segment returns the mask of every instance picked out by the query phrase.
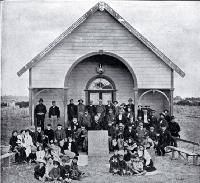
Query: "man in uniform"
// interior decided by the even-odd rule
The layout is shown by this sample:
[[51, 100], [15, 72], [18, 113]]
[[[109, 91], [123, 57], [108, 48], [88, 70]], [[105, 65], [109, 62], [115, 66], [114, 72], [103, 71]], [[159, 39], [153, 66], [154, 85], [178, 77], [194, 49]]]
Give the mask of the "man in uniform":
[[44, 123], [45, 117], [46, 111], [47, 113], [46, 107], [43, 103], [43, 99], [41, 98], [40, 97], [39, 103], [37, 106], [36, 104], [35, 111], [36, 120], [37, 124], [35, 125], [40, 126], [41, 126], [41, 127], [44, 132]]
[[54, 130], [55, 130], [55, 129], [57, 125], [58, 120], [60, 117], [60, 112], [59, 107], [56, 106], [56, 102], [54, 101], [52, 101], [52, 105], [49, 109], [49, 118], [51, 122], [51, 124]]

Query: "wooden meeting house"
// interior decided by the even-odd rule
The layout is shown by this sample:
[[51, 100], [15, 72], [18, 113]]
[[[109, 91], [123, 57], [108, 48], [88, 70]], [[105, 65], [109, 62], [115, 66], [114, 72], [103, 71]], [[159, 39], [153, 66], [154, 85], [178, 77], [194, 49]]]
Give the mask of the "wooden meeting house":
[[99, 2], [81, 17], [71, 26], [21, 69], [17, 74], [21, 76], [24, 72], [29, 71], [29, 99], [30, 105], [31, 123], [33, 123], [34, 117], [34, 110], [35, 106], [38, 102], [39, 98], [43, 98], [48, 110], [51, 105], [51, 101], [55, 100], [61, 111], [61, 118], [60, 122], [67, 124], [67, 105], [72, 97], [77, 105], [78, 99], [83, 99], [85, 104], [88, 104], [91, 99], [96, 105], [101, 98], [104, 104], [109, 100], [116, 100], [120, 103], [127, 103], [129, 98], [132, 98], [135, 105], [135, 116], [137, 116], [138, 105], [148, 105], [155, 110], [157, 115], [165, 109], [168, 109], [172, 115], [173, 113], [174, 71], [184, 78], [185, 73], [133, 27], [107, 4], [103, 2]]

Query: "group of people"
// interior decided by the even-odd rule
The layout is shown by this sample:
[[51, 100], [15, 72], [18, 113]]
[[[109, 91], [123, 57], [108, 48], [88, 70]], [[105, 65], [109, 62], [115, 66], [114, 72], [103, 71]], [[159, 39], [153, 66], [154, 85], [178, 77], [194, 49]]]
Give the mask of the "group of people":
[[[78, 100], [78, 105], [75, 105], [72, 98], [67, 108], [68, 110], [68, 125], [65, 130], [62, 125], [57, 122], [60, 115], [59, 107], [56, 106], [56, 102], [52, 100], [52, 105], [49, 110], [50, 123], [49, 123], [44, 130], [44, 123], [46, 111], [46, 107], [43, 103], [43, 99], [40, 99], [38, 104], [35, 109], [35, 113], [37, 122], [37, 127], [32, 127], [26, 130], [21, 130], [21, 132], [14, 131], [10, 140], [11, 151], [16, 152], [15, 159], [17, 163], [21, 163], [25, 162], [29, 163], [39, 162], [35, 169], [35, 178], [43, 180], [51, 180], [50, 172], [47, 165], [49, 161], [53, 163], [54, 169], [59, 169], [59, 180], [81, 179], [80, 178], [82, 174], [76, 165], [76, 178], [72, 174], [74, 168], [69, 168], [67, 175], [67, 177], [61, 176], [66, 158], [72, 161], [73, 167], [79, 155], [79, 150], [87, 152], [88, 146], [88, 130], [108, 130], [108, 137], [109, 151], [114, 153], [110, 160], [110, 172], [114, 174], [124, 175], [143, 174], [147, 171], [154, 171], [155, 169], [154, 165], [148, 150], [150, 148], [154, 149], [157, 155], [161, 156], [165, 156], [165, 147], [169, 145], [177, 146], [176, 142], [173, 137], [179, 137], [180, 126], [175, 120], [175, 116], [170, 116], [168, 109], [161, 113], [159, 118], [155, 117], [155, 112], [148, 106], [138, 106], [137, 117], [135, 119], [135, 108], [130, 97], [128, 104], [124, 104], [119, 105], [117, 100], [112, 103], [110, 100], [107, 105], [103, 105], [102, 100], [99, 100], [99, 105], [94, 105], [91, 100], [89, 105], [84, 105], [82, 99]], [[41, 172], [46, 172], [43, 174], [38, 176]]]

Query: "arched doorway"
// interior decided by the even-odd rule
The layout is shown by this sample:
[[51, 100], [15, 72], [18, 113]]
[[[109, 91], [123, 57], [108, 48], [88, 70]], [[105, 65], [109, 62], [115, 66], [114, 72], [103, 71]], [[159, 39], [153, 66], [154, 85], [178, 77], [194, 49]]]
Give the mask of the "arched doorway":
[[[99, 99], [103, 99], [104, 103], [108, 100], [117, 100], [121, 103], [127, 103], [129, 98], [133, 98], [135, 105], [135, 111], [136, 111], [135, 115], [137, 115], [138, 97], [138, 88], [136, 76], [132, 68], [124, 59], [117, 55], [109, 52], [100, 51], [96, 52], [89, 53], [81, 57], [72, 64], [67, 73], [65, 79], [64, 85], [65, 91], [64, 90], [65, 112], [65, 120], [67, 115], [67, 107], [66, 107], [69, 102], [69, 100], [73, 98], [76, 105], [78, 103], [78, 99], [83, 99], [86, 106], [89, 102], [89, 100], [94, 100], [95, 103]], [[100, 88], [96, 88], [95, 83], [102, 83], [104, 81], [105, 87]], [[99, 74], [97, 71], [97, 66], [102, 65], [104, 72]]]
[[115, 84], [112, 80], [112, 79], [107, 76], [102, 75], [99, 75], [92, 77], [88, 82], [86, 86], [85, 93], [86, 91], [86, 100], [88, 104], [90, 100], [92, 100], [94, 105], [97, 105], [100, 98], [102, 100], [104, 105], [108, 103], [107, 102], [109, 99], [112, 103], [116, 98], [116, 88]]

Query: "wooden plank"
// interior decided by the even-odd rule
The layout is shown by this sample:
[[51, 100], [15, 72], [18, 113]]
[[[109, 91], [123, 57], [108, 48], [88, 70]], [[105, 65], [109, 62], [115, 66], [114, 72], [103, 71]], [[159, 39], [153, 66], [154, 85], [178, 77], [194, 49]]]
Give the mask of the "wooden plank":
[[187, 140], [175, 137], [173, 137], [175, 140], [188, 143], [195, 145], [196, 145], [200, 146], [200, 144], [199, 143]]

